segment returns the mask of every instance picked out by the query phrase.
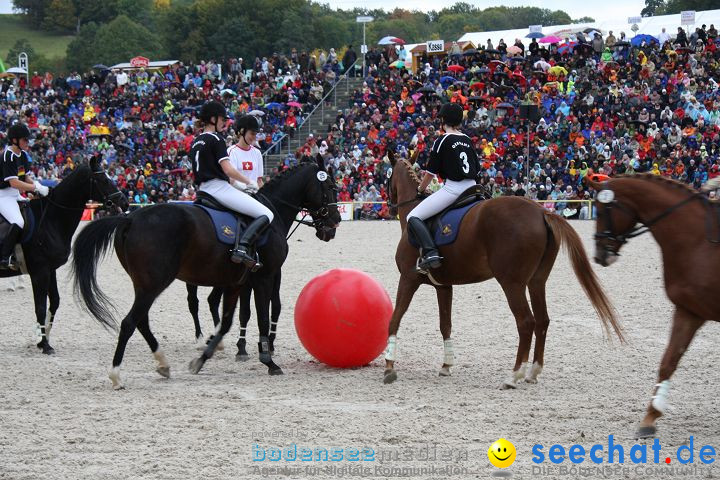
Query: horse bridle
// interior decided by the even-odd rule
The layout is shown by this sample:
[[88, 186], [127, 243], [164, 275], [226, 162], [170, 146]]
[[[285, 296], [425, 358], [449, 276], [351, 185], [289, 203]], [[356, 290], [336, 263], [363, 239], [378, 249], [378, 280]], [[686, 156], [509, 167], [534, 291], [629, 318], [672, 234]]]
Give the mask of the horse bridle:
[[[106, 176], [106, 172], [102, 170], [92, 171], [90, 177], [91, 189], [90, 196], [92, 199], [96, 186], [97, 180], [95, 179], [95, 175], [101, 175]], [[113, 199], [117, 197], [122, 197], [123, 194], [119, 190], [108, 195], [103, 195], [104, 199], [104, 206], [109, 207], [114, 204]], [[48, 195], [46, 198], [50, 204], [59, 208], [69, 210], [85, 210], [86, 206], [78, 207], [71, 207], [59, 204], [52, 199], [52, 195]]]
[[[337, 206], [338, 202], [332, 202], [329, 191], [337, 191], [337, 187], [333, 185], [328, 191], [323, 191], [321, 200], [322, 204], [319, 208], [313, 209], [305, 205], [296, 205], [279, 198], [275, 199], [275, 201], [293, 209], [304, 212], [300, 220], [296, 218], [293, 221], [299, 224], [287, 235], [286, 240], [290, 238], [301, 224], [314, 227], [318, 231], [325, 231], [334, 228], [329, 226], [326, 220], [330, 215], [330, 206]], [[265, 199], [268, 204], [272, 205], [273, 202], [269, 200], [264, 194], [257, 194]], [[304, 220], [309, 214], [312, 218], [312, 221]]]
[[[646, 222], [639, 218], [638, 214], [634, 212], [629, 208], [613, 198], [610, 202], [605, 203], [600, 202], [607, 206], [603, 209], [598, 209], [598, 221], [604, 221], [604, 229], [600, 232], [593, 235], [595, 240], [607, 239], [615, 243], [616, 247], [612, 249], [606, 241], [602, 246], [605, 251], [614, 255], [619, 255], [619, 249], [623, 245], [630, 239], [641, 235], [650, 231], [650, 228], [664, 218], [668, 216], [676, 210], [694, 200], [707, 200], [704, 196], [699, 193], [692, 193], [689, 197], [669, 207], [659, 214], [650, 220]], [[635, 217], [639, 220], [640, 226], [635, 226], [628, 232], [621, 235], [617, 235], [613, 233], [613, 223], [611, 214], [613, 207], [631, 217]], [[606, 191], [614, 192], [609, 189], [603, 189]]]

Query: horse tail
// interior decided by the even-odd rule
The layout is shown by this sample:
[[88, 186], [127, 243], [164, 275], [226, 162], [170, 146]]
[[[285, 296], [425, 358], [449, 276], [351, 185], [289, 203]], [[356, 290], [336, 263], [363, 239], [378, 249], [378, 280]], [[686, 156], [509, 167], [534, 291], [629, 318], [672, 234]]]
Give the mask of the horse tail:
[[112, 308], [110, 300], [100, 289], [96, 277], [98, 260], [105, 255], [115, 234], [119, 229], [130, 225], [131, 219], [125, 216], [110, 216], [90, 222], [80, 233], [74, 242], [72, 269], [74, 276], [74, 289], [76, 297], [82, 300], [83, 308], [106, 328], [117, 329], [117, 324], [107, 305]]
[[602, 322], [604, 330], [610, 338], [610, 326], [621, 342], [625, 343], [623, 330], [616, 316], [615, 310], [599, 282], [591, 266], [580, 237], [567, 220], [556, 214], [544, 211], [545, 224], [550, 228], [552, 234], [557, 240], [558, 246], [564, 245], [568, 253], [576, 276]]

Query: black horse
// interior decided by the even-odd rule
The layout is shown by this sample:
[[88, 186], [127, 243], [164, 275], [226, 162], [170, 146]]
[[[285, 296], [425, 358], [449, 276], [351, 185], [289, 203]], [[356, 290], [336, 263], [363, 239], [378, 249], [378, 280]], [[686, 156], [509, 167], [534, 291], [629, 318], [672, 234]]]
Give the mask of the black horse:
[[[54, 188], [47, 197], [31, 200], [29, 204], [36, 222], [35, 232], [29, 242], [22, 245], [22, 251], [32, 284], [37, 325], [37, 346], [44, 354], [52, 354], [56, 351], [50, 345], [49, 336], [60, 301], [56, 277], [56, 270], [67, 262], [71, 249], [71, 241], [80, 221], [87, 202], [92, 200], [125, 210], [129, 207], [126, 197], [116, 187], [94, 157], [88, 164], [81, 164]], [[8, 270], [0, 270], [0, 277], [10, 277], [20, 275], [22, 271]]]
[[[204, 211], [192, 205], [162, 204], [138, 210], [125, 217], [110, 217], [93, 222], [80, 233], [75, 241], [73, 263], [75, 286], [89, 312], [105, 327], [115, 327], [115, 322], [106, 305], [110, 301], [99, 289], [96, 279], [97, 259], [106, 252], [114, 236], [115, 253], [134, 283], [135, 299], [130, 311], [121, 323], [118, 342], [109, 376], [115, 389], [121, 389], [119, 370], [127, 343], [136, 327], [146, 340], [158, 364], [157, 373], [169, 378], [169, 366], [150, 329], [148, 312], [156, 298], [176, 279], [195, 285], [223, 287], [223, 311], [220, 329], [199, 358], [190, 362], [190, 373], [198, 373], [229, 329], [242, 285], [249, 277], [244, 267], [230, 261], [228, 247], [216, 241], [212, 223]], [[310, 212], [319, 235], [325, 242], [333, 238], [341, 218], [336, 205], [337, 191], [331, 178], [320, 164], [306, 163], [285, 171], [263, 186], [258, 193], [258, 199], [275, 212], [267, 243], [257, 249], [264, 266], [251, 276], [260, 328], [259, 355], [271, 375], [282, 374], [282, 370], [273, 362], [269, 349], [269, 306], [275, 274], [281, 269], [289, 251], [286, 236], [293, 221], [302, 208]]]
[[[242, 286], [239, 297], [239, 312], [240, 332], [237, 344], [238, 351], [235, 357], [237, 361], [245, 361], [250, 358], [246, 350], [246, 329], [252, 314], [250, 301], [253, 289], [251, 275], [247, 282]], [[273, 282], [273, 289], [271, 297], [271, 305], [269, 343], [269, 352], [274, 354], [274, 341], [276, 337], [277, 326], [281, 310], [280, 290], [281, 278], [281, 272], [278, 271]], [[197, 285], [186, 284], [188, 307], [193, 318], [195, 330], [195, 337], [198, 344], [202, 345], [204, 340], [199, 318], [199, 310], [198, 289]], [[208, 304], [215, 329], [220, 325], [220, 318], [219, 309], [223, 291], [222, 287], [214, 287], [207, 298]], [[211, 335], [207, 342], [213, 340]]]

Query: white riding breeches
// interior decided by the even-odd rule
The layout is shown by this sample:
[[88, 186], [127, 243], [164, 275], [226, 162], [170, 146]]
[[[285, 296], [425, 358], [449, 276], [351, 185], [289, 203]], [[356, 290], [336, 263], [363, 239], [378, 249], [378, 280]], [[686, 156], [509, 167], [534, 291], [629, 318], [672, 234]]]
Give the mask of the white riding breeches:
[[15, 224], [22, 228], [24, 227], [24, 221], [18, 203], [19, 191], [14, 188], [6, 188], [4, 189], [0, 189], [0, 214], [11, 224]]
[[446, 180], [442, 188], [425, 199], [408, 214], [407, 218], [415, 217], [424, 221], [433, 216], [439, 213], [452, 204], [460, 195], [463, 192], [477, 183], [471, 179], [467, 179], [462, 181], [456, 181]]
[[202, 183], [199, 190], [207, 193], [211, 195], [222, 205], [236, 212], [256, 218], [266, 215], [271, 223], [273, 220], [274, 216], [271, 210], [255, 199], [247, 194], [236, 189], [226, 181], [218, 179], [213, 179]]

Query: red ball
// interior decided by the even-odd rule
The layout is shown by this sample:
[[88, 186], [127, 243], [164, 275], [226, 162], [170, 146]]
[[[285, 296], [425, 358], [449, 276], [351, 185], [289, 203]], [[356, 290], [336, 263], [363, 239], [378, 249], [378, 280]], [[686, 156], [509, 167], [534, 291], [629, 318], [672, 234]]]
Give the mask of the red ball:
[[392, 303], [387, 293], [379, 283], [364, 272], [351, 269], [332, 269], [314, 278], [303, 288], [296, 303], [294, 313], [296, 331], [301, 342], [308, 352], [319, 361], [333, 367], [346, 368], [366, 365], [375, 359], [384, 349], [387, 343], [389, 323], [393, 310]]

